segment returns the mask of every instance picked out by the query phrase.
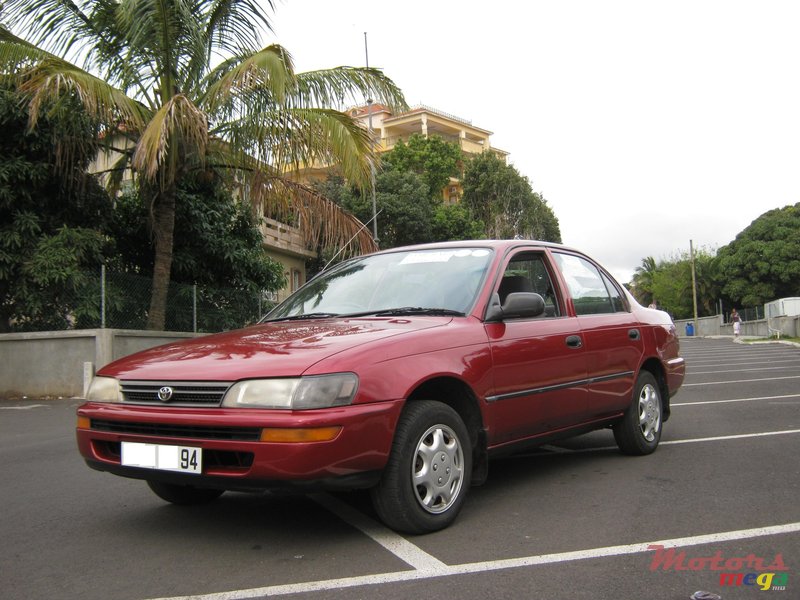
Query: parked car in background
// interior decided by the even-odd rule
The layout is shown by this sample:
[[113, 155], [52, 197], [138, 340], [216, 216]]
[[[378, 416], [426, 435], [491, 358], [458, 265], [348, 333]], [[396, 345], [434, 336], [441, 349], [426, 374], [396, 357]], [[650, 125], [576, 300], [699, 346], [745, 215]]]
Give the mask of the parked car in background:
[[637, 456], [655, 451], [670, 413], [670, 399], [682, 384], [685, 369], [673, 323], [666, 313], [640, 306], [603, 268], [578, 250], [543, 242], [513, 240], [456, 242], [393, 249], [345, 261], [308, 282], [255, 326], [152, 348], [100, 368], [78, 413], [77, 438], [81, 454], [91, 468], [146, 481], [156, 494], [169, 502], [184, 504], [212, 501], [225, 491], [294, 486], [299, 489], [370, 489], [377, 513], [388, 526], [411, 534], [435, 531], [453, 523], [471, 487], [486, 480], [491, 456], [610, 426], [621, 452]]

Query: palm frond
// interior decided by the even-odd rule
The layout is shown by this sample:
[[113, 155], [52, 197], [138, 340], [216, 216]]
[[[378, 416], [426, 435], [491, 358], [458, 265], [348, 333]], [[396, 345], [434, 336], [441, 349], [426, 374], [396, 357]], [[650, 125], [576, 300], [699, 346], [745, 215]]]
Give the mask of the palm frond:
[[357, 186], [364, 187], [368, 184], [371, 170], [371, 161], [376, 160], [371, 150], [368, 132], [347, 114], [331, 109], [309, 108], [279, 108], [264, 106], [214, 129], [213, 134], [221, 137], [230, 143], [232, 147], [247, 150], [262, 162], [272, 164], [278, 171], [288, 174], [312, 166], [338, 166], [344, 177]]
[[148, 119], [147, 110], [140, 104], [106, 82], [64, 60], [52, 56], [39, 61], [37, 65], [18, 74], [19, 91], [30, 96], [30, 121], [31, 127], [35, 126], [41, 105], [47, 101], [57, 101], [62, 95], [73, 93], [79, 98], [88, 115], [95, 120], [113, 126], [123, 121], [130, 129], [141, 129]]
[[84, 44], [86, 39], [95, 37], [96, 32], [93, 28], [89, 12], [100, 9], [113, 0], [86, 0], [75, 2], [68, 0], [5, 0], [4, 7], [8, 23], [14, 23], [16, 30], [31, 32], [31, 42], [60, 56], [67, 56], [74, 50], [79, 50]]
[[165, 103], [162, 107], [152, 118], [140, 137], [132, 162], [134, 169], [150, 180], [155, 180], [157, 176], [162, 178], [162, 183], [173, 183], [178, 176], [186, 161], [201, 162], [205, 160], [208, 137], [207, 116], [184, 95], [178, 94]]
[[9, 75], [17, 74], [22, 70], [35, 64], [42, 60], [58, 57], [15, 35], [1, 24], [0, 27], [0, 68], [4, 74]]
[[362, 103], [367, 99], [383, 104], [395, 113], [404, 111], [408, 108], [402, 92], [394, 82], [377, 69], [342, 66], [332, 69], [312, 71], [297, 74], [297, 86], [292, 101], [299, 106], [322, 106], [344, 108], [349, 104]]
[[225, 61], [210, 73], [207, 78], [207, 91], [203, 99], [203, 105], [212, 113], [221, 113], [230, 115], [236, 112], [248, 110], [249, 102], [267, 99], [272, 104], [279, 104], [284, 102], [290, 88], [296, 84], [291, 55], [280, 45], [271, 45], [248, 55], [238, 56]]
[[367, 227], [353, 215], [319, 193], [305, 185], [267, 172], [257, 174], [254, 184], [251, 189], [252, 199], [261, 202], [265, 212], [286, 223], [291, 223], [299, 229], [310, 247], [343, 250], [344, 255], [363, 254], [376, 251], [378, 248]]
[[284, 173], [249, 154], [236, 153], [228, 143], [218, 138], [210, 138], [208, 150], [208, 166], [218, 171], [227, 170], [240, 198], [250, 204], [255, 214], [269, 216], [299, 228], [310, 250], [318, 247], [334, 250], [342, 250], [344, 254], [360, 254], [377, 251], [377, 246], [371, 236], [368, 227], [353, 215], [318, 192], [303, 184], [293, 180]]
[[258, 28], [262, 26], [268, 31], [272, 31], [271, 23], [261, 4], [266, 4], [270, 10], [274, 10], [274, 4], [272, 0], [266, 0], [262, 2], [255, 2], [248, 0], [211, 0], [199, 3], [197, 12], [208, 15], [206, 26], [206, 35], [220, 51], [236, 55], [260, 47], [261, 41]]

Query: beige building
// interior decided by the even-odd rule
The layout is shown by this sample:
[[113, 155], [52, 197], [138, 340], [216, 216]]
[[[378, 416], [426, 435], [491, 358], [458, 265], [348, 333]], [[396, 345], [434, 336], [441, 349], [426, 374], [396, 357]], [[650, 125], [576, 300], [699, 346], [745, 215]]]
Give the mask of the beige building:
[[[437, 136], [445, 141], [458, 144], [462, 151], [467, 154], [480, 154], [489, 149], [505, 160], [508, 152], [492, 147], [491, 139], [492, 132], [473, 125], [471, 121], [462, 118], [425, 105], [419, 105], [404, 113], [393, 115], [385, 106], [379, 105], [351, 108], [348, 113], [368, 128], [371, 120], [378, 151], [383, 152], [389, 151], [400, 141], [406, 143], [412, 135], [419, 134], [424, 137]], [[456, 202], [460, 200], [462, 192], [460, 181], [452, 177], [450, 183], [442, 192], [444, 202]]]
[[318, 253], [307, 249], [306, 245], [300, 230], [275, 220], [264, 218], [261, 225], [264, 248], [269, 257], [282, 264], [288, 282], [285, 287], [277, 292], [272, 300], [279, 302], [285, 299], [290, 294], [306, 282], [306, 260], [316, 258]]
[[[436, 135], [445, 141], [458, 144], [462, 151], [467, 154], [479, 154], [487, 150], [491, 150], [504, 160], [509, 153], [491, 146], [491, 139], [492, 132], [475, 126], [470, 121], [424, 105], [417, 106], [404, 113], [395, 115], [385, 106], [378, 104], [351, 108], [346, 112], [366, 129], [372, 128], [377, 153], [382, 153], [393, 149], [400, 140], [406, 143], [412, 135], [417, 134], [427, 137]], [[300, 172], [300, 179], [307, 181], [321, 181], [326, 179], [332, 168], [327, 164], [317, 164], [312, 167], [303, 168]], [[450, 183], [442, 191], [442, 197], [445, 202], [454, 203], [460, 200], [462, 193], [461, 181], [452, 177]]]

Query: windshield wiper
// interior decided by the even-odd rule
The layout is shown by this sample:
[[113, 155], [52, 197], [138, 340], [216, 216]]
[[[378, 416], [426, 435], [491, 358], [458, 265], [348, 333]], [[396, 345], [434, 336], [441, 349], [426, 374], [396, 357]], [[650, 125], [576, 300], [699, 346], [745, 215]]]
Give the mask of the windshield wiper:
[[375, 316], [402, 316], [413, 315], [436, 316], [464, 316], [465, 313], [445, 308], [436, 308], [414, 307], [408, 306], [410, 307], [404, 307], [382, 310], [372, 313]]
[[318, 313], [309, 313], [276, 318], [263, 321], [261, 322], [272, 322], [285, 321], [321, 319], [337, 317], [341, 315], [334, 313], [316, 312]]

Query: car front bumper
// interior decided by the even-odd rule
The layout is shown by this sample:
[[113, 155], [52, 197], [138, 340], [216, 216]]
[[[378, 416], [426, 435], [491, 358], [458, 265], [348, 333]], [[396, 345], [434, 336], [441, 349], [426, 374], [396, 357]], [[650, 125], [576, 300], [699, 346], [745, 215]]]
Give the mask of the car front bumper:
[[[396, 425], [404, 401], [397, 400], [308, 411], [293, 411], [246, 409], [154, 407], [118, 404], [86, 403], [78, 409], [77, 439], [79, 451], [91, 468], [127, 477], [226, 489], [286, 487], [315, 487], [330, 488], [367, 487], [375, 482], [388, 458]], [[129, 442], [202, 448], [203, 468], [200, 475], [126, 466], [121, 463], [121, 442]], [[301, 441], [275, 441], [274, 432], [310, 432], [337, 427], [335, 437], [326, 441]]]

